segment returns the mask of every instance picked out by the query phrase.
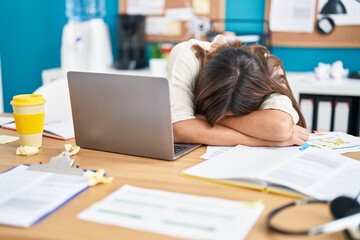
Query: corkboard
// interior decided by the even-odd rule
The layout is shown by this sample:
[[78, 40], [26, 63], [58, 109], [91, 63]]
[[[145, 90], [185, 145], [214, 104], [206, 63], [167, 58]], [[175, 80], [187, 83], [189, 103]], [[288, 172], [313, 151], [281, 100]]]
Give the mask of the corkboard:
[[[310, 33], [279, 32], [271, 32], [271, 42], [272, 46], [306, 47], [329, 48], [356, 48], [360, 47], [360, 26], [336, 26], [333, 32], [328, 35], [323, 35], [317, 32], [315, 26], [317, 18], [315, 16], [314, 28], [314, 32]], [[269, 17], [271, 0], [266, 0], [266, 6], [265, 17], [268, 21]], [[316, 14], [318, 12], [316, 9]], [[316, 6], [318, 5], [316, 2]]]
[[[175, 36], [161, 35], [146, 35], [146, 41], [151, 42], [179, 42], [187, 40], [185, 34], [186, 36], [187, 30], [186, 25], [186, 21], [179, 21], [181, 30], [179, 34]], [[209, 2], [210, 8], [208, 14], [199, 14], [196, 16], [203, 16], [209, 18], [210, 20], [217, 19], [224, 19], [225, 9], [225, 0], [205, 0]], [[182, 8], [186, 7], [183, 0], [165, 0], [165, 9]], [[126, 0], [119, 0], [119, 13], [127, 13], [126, 4]], [[154, 16], [158, 17], [162, 15], [146, 15], [149, 16]], [[193, 4], [193, 0], [189, 0], [190, 3]], [[193, 38], [194, 36], [188, 37]]]

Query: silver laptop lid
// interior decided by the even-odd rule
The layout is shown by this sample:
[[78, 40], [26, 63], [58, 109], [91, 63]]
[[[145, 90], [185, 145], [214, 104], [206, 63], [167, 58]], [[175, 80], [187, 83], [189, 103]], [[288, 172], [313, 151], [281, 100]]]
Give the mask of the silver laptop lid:
[[73, 72], [68, 72], [68, 81], [76, 143], [80, 147], [98, 150], [155, 158], [170, 160], [174, 159], [173, 140], [173, 135], [170, 108], [169, 83], [166, 78], [97, 73]]

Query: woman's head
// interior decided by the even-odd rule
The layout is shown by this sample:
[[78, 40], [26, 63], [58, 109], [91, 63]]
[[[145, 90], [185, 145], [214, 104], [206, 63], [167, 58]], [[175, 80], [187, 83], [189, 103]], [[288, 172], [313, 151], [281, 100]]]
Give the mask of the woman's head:
[[250, 46], [242, 46], [238, 43], [231, 45], [224, 45], [212, 52], [208, 53], [198, 46], [194, 46], [198, 56], [201, 60], [202, 64], [199, 80], [196, 85], [195, 98], [196, 113], [204, 116], [211, 125], [215, 125], [220, 119], [230, 113], [234, 115], [244, 115], [257, 110], [266, 98], [273, 93], [278, 93], [289, 96], [293, 103], [294, 108], [298, 111], [301, 119], [300, 124], [304, 126], [303, 118], [293, 97], [289, 86], [280, 60], [270, 54], [268, 50], [264, 47], [256, 45]]

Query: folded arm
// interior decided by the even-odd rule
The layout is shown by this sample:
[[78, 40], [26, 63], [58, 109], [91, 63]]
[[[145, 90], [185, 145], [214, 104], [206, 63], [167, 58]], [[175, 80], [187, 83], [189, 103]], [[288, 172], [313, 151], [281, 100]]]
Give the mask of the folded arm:
[[221, 146], [232, 146], [242, 144], [240, 145], [253, 146], [281, 146], [302, 145], [304, 142], [299, 138], [294, 135], [284, 141], [271, 141], [258, 138], [248, 135], [227, 127], [222, 125], [216, 125], [213, 127], [208, 124], [205, 120], [199, 119], [191, 119], [173, 123], [174, 136], [175, 142], [192, 143], [199, 143], [208, 145]]
[[275, 141], [284, 141], [290, 138], [292, 134], [294, 126], [293, 120], [291, 116], [287, 113], [279, 110], [269, 109], [255, 111], [243, 116], [229, 116], [224, 118], [220, 120], [219, 124], [237, 131], [250, 136], [266, 140]]

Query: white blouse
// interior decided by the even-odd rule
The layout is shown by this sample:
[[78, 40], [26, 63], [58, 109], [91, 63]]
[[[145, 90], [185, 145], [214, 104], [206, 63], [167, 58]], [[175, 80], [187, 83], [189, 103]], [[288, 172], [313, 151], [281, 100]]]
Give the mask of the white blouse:
[[[211, 42], [201, 41], [193, 39], [185, 42], [182, 42], [174, 46], [169, 56], [168, 63], [167, 75], [170, 85], [171, 111], [173, 123], [184, 120], [192, 119], [195, 118], [194, 94], [195, 88], [195, 83], [199, 77], [200, 67], [200, 61], [196, 58], [194, 50], [192, 50], [192, 45], [197, 44], [207, 51], [218, 46], [226, 42], [225, 36], [219, 35]], [[290, 98], [284, 95], [274, 93], [269, 96], [261, 105], [259, 109], [275, 109], [283, 111], [291, 115], [295, 125], [298, 122], [299, 118], [298, 114], [292, 106]]]

